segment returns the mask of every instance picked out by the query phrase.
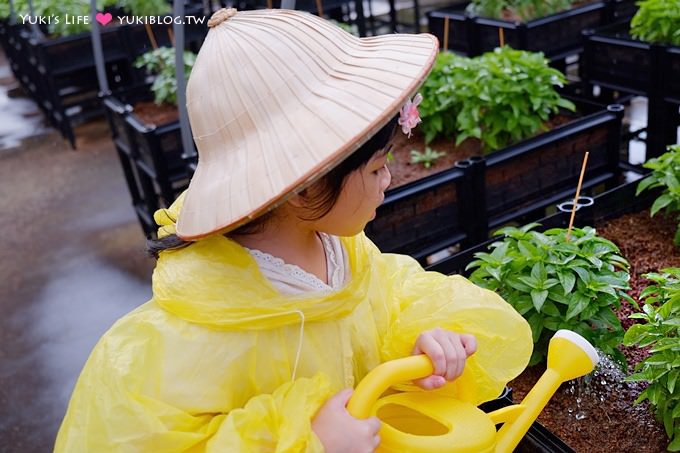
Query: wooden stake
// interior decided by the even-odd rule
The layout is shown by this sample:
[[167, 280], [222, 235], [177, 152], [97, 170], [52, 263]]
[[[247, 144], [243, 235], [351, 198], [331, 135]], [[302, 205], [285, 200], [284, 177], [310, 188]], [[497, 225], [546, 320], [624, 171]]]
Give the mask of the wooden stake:
[[153, 49], [158, 49], [158, 46], [152, 29], [151, 28], [150, 24], [146, 23], [145, 24], [145, 29], [148, 37]]
[[575, 216], [576, 209], [578, 205], [578, 200], [580, 196], [580, 192], [587, 164], [589, 153], [590, 152], [586, 151], [584, 158], [575, 196], [574, 200], [572, 204], [572, 210], [569, 223], [568, 230], [566, 236], [566, 240], [569, 241], [570, 235], [572, 229]]
[[503, 47], [505, 44], [504, 33], [504, 29], [503, 27], [499, 27], [499, 37], [500, 47]]
[[443, 46], [443, 50], [446, 51], [448, 50], [449, 27], [449, 25], [450, 19], [448, 16], [444, 18], [444, 29]]
[[323, 17], [324, 14], [323, 9], [322, 0], [316, 0], [316, 5], [319, 17]]
[[267, 8], [269, 9], [273, 9], [273, 0], [267, 0]]

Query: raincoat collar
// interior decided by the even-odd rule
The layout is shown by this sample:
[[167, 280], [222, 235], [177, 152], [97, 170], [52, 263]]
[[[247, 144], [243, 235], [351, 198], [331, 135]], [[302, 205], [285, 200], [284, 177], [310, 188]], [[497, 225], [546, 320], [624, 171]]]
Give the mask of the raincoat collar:
[[217, 329], [255, 330], [266, 329], [304, 322], [338, 319], [351, 313], [358, 304], [366, 298], [370, 276], [368, 241], [362, 233], [358, 236], [340, 239], [348, 253], [352, 279], [343, 289], [329, 293], [310, 293], [306, 298], [299, 295], [285, 295], [278, 292], [261, 273], [257, 264], [247, 250], [234, 241], [222, 235], [216, 235], [196, 242], [185, 248], [161, 253], [152, 280], [153, 300], [165, 310], [189, 322], [201, 324]]

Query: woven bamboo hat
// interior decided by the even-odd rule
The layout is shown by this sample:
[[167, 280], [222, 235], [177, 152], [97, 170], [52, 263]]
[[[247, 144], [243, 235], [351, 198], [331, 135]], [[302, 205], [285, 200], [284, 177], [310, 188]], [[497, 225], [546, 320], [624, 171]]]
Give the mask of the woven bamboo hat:
[[364, 38], [357, 38], [325, 20], [311, 14], [292, 10], [262, 10], [238, 12], [234, 9], [222, 9], [214, 14], [208, 24], [211, 28], [195, 62], [187, 87], [187, 105], [193, 136], [199, 152], [199, 161], [178, 219], [177, 235], [186, 240], [195, 240], [215, 232], [225, 232], [242, 225], [282, 203], [290, 196], [318, 179], [358, 148], [389, 121], [415, 92], [430, 71], [438, 49], [437, 39], [429, 34], [410, 35], [398, 34]]

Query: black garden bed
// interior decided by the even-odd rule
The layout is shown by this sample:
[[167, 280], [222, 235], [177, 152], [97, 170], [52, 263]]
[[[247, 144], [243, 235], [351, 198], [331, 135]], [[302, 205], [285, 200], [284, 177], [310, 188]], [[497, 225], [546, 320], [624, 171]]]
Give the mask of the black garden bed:
[[139, 101], [151, 101], [154, 97], [146, 85], [115, 95], [106, 96], [103, 100], [114, 143], [118, 152], [134, 206], [145, 234], [149, 236], [155, 233], [155, 224], [153, 214], [157, 208], [169, 206], [188, 185], [191, 173], [188, 163], [182, 156], [184, 152], [181, 139], [180, 124], [178, 120], [156, 125], [146, 123], [136, 115], [133, 105]]
[[474, 157], [457, 162], [454, 168], [387, 191], [384, 203], [378, 208], [376, 219], [367, 226], [366, 233], [383, 251], [410, 254], [423, 263], [428, 263], [427, 257], [447, 247], [467, 248], [488, 238], [488, 234], [501, 225], [511, 222], [524, 222], [544, 217], [546, 208], [572, 194], [579, 178], [583, 156], [586, 150], [590, 152], [589, 162], [583, 185], [586, 190], [602, 184], [613, 186], [619, 182], [619, 148], [623, 108], [619, 105], [612, 105], [557, 127], [552, 130], [484, 157]]
[[[650, 206], [655, 198], [659, 197], [659, 190], [649, 190], [642, 193], [638, 196], [635, 195], [639, 181], [632, 181], [593, 196], [593, 201], [592, 205], [579, 208], [575, 217], [574, 225], [578, 227], [591, 226], [633, 212], [637, 212]], [[493, 237], [484, 242], [458, 252], [428, 267], [426, 269], [447, 274], [454, 274], [469, 275], [465, 268], [474, 258], [475, 253], [487, 250], [490, 244], [499, 238]], [[541, 231], [553, 228], [564, 228], [568, 226], [571, 213], [558, 210], [553, 213], [542, 218], [533, 220], [542, 225], [536, 230]], [[572, 192], [571, 196], [566, 196], [559, 202], [571, 201], [574, 196]]]
[[[39, 34], [29, 27], [21, 25], [10, 25], [6, 22], [0, 28], [0, 37], [16, 78], [39, 105], [48, 119], [75, 148], [74, 124], [102, 113], [90, 32], [65, 37], [51, 38]], [[134, 59], [153, 48], [152, 39], [160, 46], [172, 46], [171, 31], [172, 26], [167, 24], [143, 25], [117, 25], [113, 23], [101, 28], [101, 38], [107, 77], [112, 92], [121, 88], [142, 84], [145, 78], [144, 71], [133, 67]], [[186, 48], [197, 52], [207, 32], [206, 24], [186, 24]], [[202, 9], [192, 8], [186, 15], [202, 16]]]
[[647, 159], [658, 156], [665, 151], [666, 144], [676, 142], [676, 130], [680, 122], [678, 107], [680, 103], [680, 47], [654, 44], [634, 39], [629, 35], [630, 23], [626, 21], [591, 30], [584, 31], [584, 51], [579, 69], [581, 78], [588, 83], [615, 90], [623, 90], [648, 97]]
[[[565, 11], [525, 22], [515, 22], [507, 20], [471, 16], [459, 7], [452, 7], [435, 10], [428, 13], [429, 30], [439, 38], [441, 46], [448, 42], [448, 49], [470, 56], [475, 56], [494, 49], [499, 46], [499, 29], [503, 29], [505, 44], [517, 49], [542, 52], [552, 61], [561, 60], [570, 55], [579, 53], [582, 49], [581, 30], [603, 25], [612, 14], [606, 2], [594, 2]], [[444, 36], [444, 28], [448, 28], [448, 37]], [[448, 20], [448, 26], [444, 23]]]

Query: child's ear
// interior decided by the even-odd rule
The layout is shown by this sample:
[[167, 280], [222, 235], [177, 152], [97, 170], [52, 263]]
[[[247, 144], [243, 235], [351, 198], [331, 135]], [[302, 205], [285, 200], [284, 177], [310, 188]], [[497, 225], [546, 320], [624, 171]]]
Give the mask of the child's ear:
[[306, 196], [307, 192], [307, 189], [303, 189], [303, 190], [289, 198], [288, 203], [290, 203], [293, 207], [298, 208], [303, 208], [305, 205]]

